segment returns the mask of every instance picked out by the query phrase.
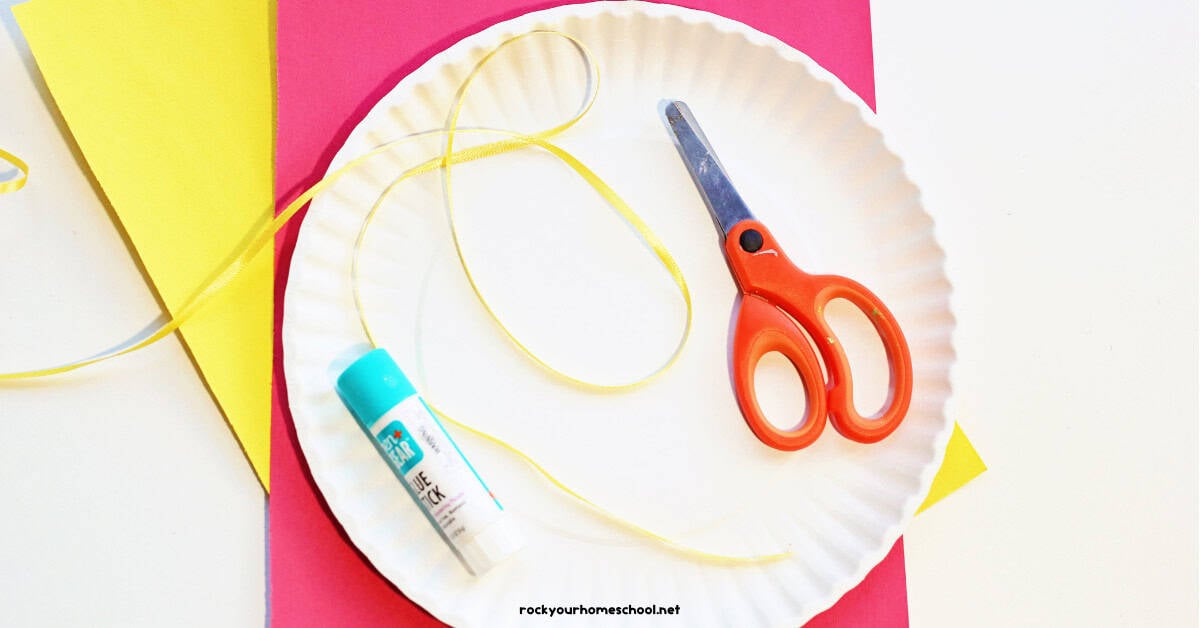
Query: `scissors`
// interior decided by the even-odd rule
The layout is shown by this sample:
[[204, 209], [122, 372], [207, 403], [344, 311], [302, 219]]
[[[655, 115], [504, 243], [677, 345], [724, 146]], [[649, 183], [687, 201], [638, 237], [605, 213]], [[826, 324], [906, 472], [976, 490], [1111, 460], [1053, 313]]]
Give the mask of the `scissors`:
[[[740, 303], [735, 312], [731, 367], [734, 390], [742, 414], [754, 434], [770, 447], [791, 452], [808, 446], [820, 436], [828, 419], [845, 438], [864, 443], [878, 442], [893, 432], [903, 420], [911, 400], [913, 376], [909, 349], [898, 323], [880, 299], [861, 284], [840, 275], [811, 275], [792, 264], [768, 229], [751, 214], [686, 104], [677, 100], [662, 104], [666, 125], [723, 239], [723, 251], [740, 293]], [[864, 417], [854, 408], [850, 366], [840, 342], [824, 319], [824, 307], [836, 297], [848, 300], [868, 317], [882, 341], [890, 369], [890, 391], [884, 408], [873, 418]], [[771, 351], [782, 353], [797, 370], [807, 398], [807, 411], [800, 426], [790, 430], [780, 429], [765, 419], [757, 400], [752, 376], [759, 360]], [[818, 349], [829, 376], [827, 385], [809, 337]]]

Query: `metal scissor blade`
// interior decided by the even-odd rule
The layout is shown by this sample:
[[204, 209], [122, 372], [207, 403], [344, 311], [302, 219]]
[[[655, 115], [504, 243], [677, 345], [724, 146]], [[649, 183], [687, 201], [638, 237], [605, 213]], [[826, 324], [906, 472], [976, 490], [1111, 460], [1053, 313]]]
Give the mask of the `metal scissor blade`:
[[666, 101], [663, 107], [665, 120], [677, 147], [716, 224], [724, 237], [736, 223], [754, 217], [732, 183], [687, 105], [681, 101]]

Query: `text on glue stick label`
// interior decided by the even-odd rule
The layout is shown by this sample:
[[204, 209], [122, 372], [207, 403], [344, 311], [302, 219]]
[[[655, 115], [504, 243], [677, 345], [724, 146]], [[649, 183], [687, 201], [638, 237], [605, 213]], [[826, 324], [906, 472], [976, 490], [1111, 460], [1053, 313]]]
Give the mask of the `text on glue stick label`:
[[417, 396], [413, 395], [390, 410], [370, 427], [370, 431], [391, 463], [400, 473], [413, 494], [451, 541], [470, 539], [499, 517], [500, 507]]

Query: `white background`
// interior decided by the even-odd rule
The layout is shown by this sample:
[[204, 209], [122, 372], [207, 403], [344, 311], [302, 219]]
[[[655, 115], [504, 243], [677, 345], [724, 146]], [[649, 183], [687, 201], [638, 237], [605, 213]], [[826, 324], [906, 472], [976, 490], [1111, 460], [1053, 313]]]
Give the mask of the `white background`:
[[[991, 470], [916, 520], [905, 536], [913, 625], [1195, 625], [1197, 621], [1198, 267], [1197, 7], [1192, 2], [970, 3], [928, 0], [872, 6], [880, 122], [900, 151], [936, 222], [955, 290], [963, 425]], [[265, 609], [265, 502], [259, 485], [178, 341], [171, 339], [113, 364], [50, 383], [0, 389], [0, 625], [262, 625]], [[123, 342], [154, 321], [159, 311], [132, 256], [74, 156], [5, 1], [0, 0], [0, 144], [26, 159], [35, 169], [31, 183], [19, 194], [0, 196], [0, 372], [59, 363]]]

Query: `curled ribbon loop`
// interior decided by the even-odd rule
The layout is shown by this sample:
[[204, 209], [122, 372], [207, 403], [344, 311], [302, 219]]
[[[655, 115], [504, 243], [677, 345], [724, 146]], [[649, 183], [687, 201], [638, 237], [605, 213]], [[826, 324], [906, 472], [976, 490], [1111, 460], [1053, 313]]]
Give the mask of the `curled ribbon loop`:
[[[443, 197], [451, 235], [459, 263], [478, 301], [503, 335], [529, 359], [559, 378], [586, 389], [611, 392], [634, 388], [649, 383], [668, 370], [678, 359], [687, 341], [692, 323], [693, 309], [689, 290], [680, 268], [661, 241], [629, 205], [602, 179], [575, 157], [548, 140], [574, 127], [591, 109], [599, 93], [599, 69], [591, 53], [581, 41], [570, 35], [555, 31], [535, 30], [506, 40], [480, 59], [458, 89], [448, 115], [445, 129], [421, 134], [445, 134], [445, 146], [443, 154], [403, 173], [384, 188], [365, 218], [356, 241], [352, 265], [354, 299], [364, 332], [371, 344], [375, 345], [374, 336], [367, 321], [357, 279], [361, 253], [366, 235], [379, 209], [398, 185], [410, 177], [437, 169], [441, 170]], [[686, 319], [672, 353], [652, 373], [620, 382], [592, 382], [567, 373], [551, 365], [527, 347], [505, 324], [487, 300], [472, 272], [460, 240], [456, 222], [451, 173], [454, 164], [497, 155], [529, 147], [536, 147], [551, 154], [565, 163], [602, 197], [633, 229], [670, 275], [680, 294], [686, 309]], [[504, 49], [524, 39], [538, 36], [551, 36], [565, 39], [574, 46], [586, 66], [588, 74], [588, 88], [576, 113], [568, 119], [550, 128], [531, 134], [525, 134], [499, 129], [459, 128], [458, 122], [469, 88], [492, 59]], [[455, 137], [460, 134], [489, 134], [503, 136], [503, 140], [455, 151]]]
[[[216, 293], [235, 280], [276, 235], [309, 201], [367, 162], [398, 147], [431, 136], [445, 136], [443, 153], [407, 170], [387, 184], [364, 218], [354, 245], [351, 268], [353, 297], [363, 331], [372, 346], [376, 345], [359, 289], [358, 273], [362, 246], [378, 211], [399, 184], [421, 174], [440, 171], [446, 213], [458, 260], [479, 302], [504, 335], [530, 359], [563, 380], [588, 389], [605, 392], [622, 390], [644, 385], [668, 370], [678, 360], [690, 332], [693, 317], [691, 296], [679, 266], [650, 228], [608, 184], [571, 154], [548, 140], [576, 125], [590, 110], [598, 95], [599, 68], [584, 44], [573, 36], [556, 31], [538, 30], [508, 38], [486, 55], [474, 67], [457, 92], [444, 128], [426, 131], [385, 142], [339, 166], [293, 200], [243, 246], [229, 264], [192, 294], [166, 323], [144, 339], [123, 349], [61, 366], [14, 373], [0, 373], [0, 382], [46, 376], [70, 371], [139, 350], [167, 336], [191, 319]], [[528, 349], [504, 324], [488, 302], [472, 274], [458, 236], [455, 221], [451, 173], [453, 165], [532, 147], [543, 150], [560, 159], [605, 199], [634, 230], [672, 278], [686, 307], [686, 318], [677, 345], [665, 362], [650, 374], [624, 382], [610, 383], [590, 382], [558, 370]], [[576, 114], [555, 126], [529, 135], [501, 129], [459, 128], [458, 121], [468, 88], [495, 55], [517, 41], [536, 36], [552, 36], [567, 39], [576, 49], [589, 69], [588, 89]], [[550, 483], [595, 512], [630, 531], [649, 538], [673, 550], [698, 559], [727, 564], [758, 563], [790, 557], [790, 552], [754, 555], [729, 555], [695, 548], [638, 525], [607, 510], [567, 486], [527, 454], [502, 439], [458, 421], [429, 402], [430, 409], [444, 421], [496, 445], [525, 461]], [[490, 134], [504, 139], [456, 150], [455, 137], [465, 134]], [[23, 162], [0, 150], [0, 154], [28, 172]]]
[[22, 188], [28, 180], [29, 172], [29, 168], [27, 164], [15, 155], [0, 148], [0, 166], [5, 161], [14, 165], [21, 174], [15, 179], [0, 182], [0, 194], [14, 192]]

